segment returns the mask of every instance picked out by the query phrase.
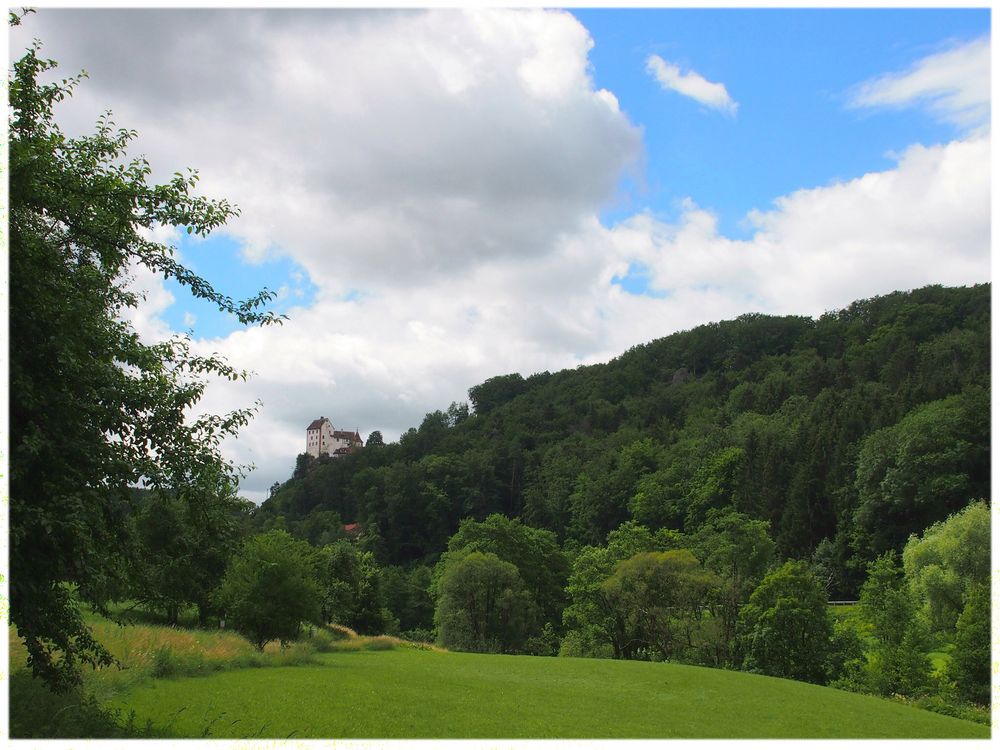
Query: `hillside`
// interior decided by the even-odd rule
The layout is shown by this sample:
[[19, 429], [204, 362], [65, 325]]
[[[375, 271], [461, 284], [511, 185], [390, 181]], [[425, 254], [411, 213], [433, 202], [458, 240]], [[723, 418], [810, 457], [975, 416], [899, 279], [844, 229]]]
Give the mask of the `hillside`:
[[128, 691], [117, 703], [179, 736], [223, 738], [261, 737], [326, 738], [797, 738], [989, 737], [989, 727], [904, 706], [894, 702], [781, 679], [681, 665], [583, 659], [524, 657], [397, 650], [323, 654], [320, 665], [230, 671], [207, 677], [154, 682]]
[[363, 542], [384, 564], [434, 563], [463, 518], [483, 519], [494, 511], [555, 532], [563, 545], [602, 544], [608, 532], [630, 519], [654, 529], [694, 530], [712, 508], [729, 507], [768, 522], [782, 557], [809, 557], [819, 552], [831, 572], [834, 598], [855, 598], [867, 562], [989, 491], [990, 285], [967, 288], [930, 287], [861, 301], [818, 318], [750, 315], [677, 333], [631, 349], [609, 363], [550, 373], [499, 375], [469, 389], [470, 402], [430, 413], [396, 443], [368, 448], [343, 459], [314, 461], [301, 455], [294, 473], [261, 507], [255, 519], [259, 529], [283, 526], [318, 545], [337, 536], [341, 523], [359, 522], [367, 529]]

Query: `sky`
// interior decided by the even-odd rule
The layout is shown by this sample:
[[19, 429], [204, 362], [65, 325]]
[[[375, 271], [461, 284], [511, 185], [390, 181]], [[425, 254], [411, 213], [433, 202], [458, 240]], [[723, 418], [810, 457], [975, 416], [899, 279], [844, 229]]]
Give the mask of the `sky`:
[[234, 299], [271, 288], [284, 325], [251, 329], [191, 298], [185, 290], [137, 268], [132, 283], [146, 298], [129, 319], [148, 342], [187, 331], [197, 353], [218, 353], [255, 375], [247, 382], [210, 384], [200, 409], [219, 413], [261, 401], [257, 417], [223, 451], [238, 464], [255, 466], [241, 482], [241, 494], [259, 503], [272, 483], [289, 478], [311, 419], [327, 415], [337, 427], [396, 439], [430, 412], [467, 399], [467, 389], [496, 374], [550, 371], [606, 361], [633, 346], [694, 326], [750, 313], [819, 315], [861, 298], [932, 284], [965, 285], [990, 281], [990, 10], [577, 9], [357, 10], [41, 9], [9, 34], [12, 59], [37, 37], [64, 77], [84, 68], [90, 76], [56, 113], [67, 134], [85, 134], [108, 108], [119, 125], [138, 130], [135, 152], [146, 154], [159, 181], [188, 166], [200, 170], [199, 193], [237, 203], [242, 215], [205, 240], [163, 227], [153, 236], [175, 247], [178, 258]]

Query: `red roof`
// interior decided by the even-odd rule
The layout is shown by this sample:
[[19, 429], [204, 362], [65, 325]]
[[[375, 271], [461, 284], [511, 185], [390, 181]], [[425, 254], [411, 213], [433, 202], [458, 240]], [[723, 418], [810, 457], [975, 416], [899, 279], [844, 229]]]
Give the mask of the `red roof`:
[[362, 529], [360, 523], [351, 523], [343, 526], [343, 530], [349, 534], [356, 536], [361, 533]]
[[318, 430], [324, 422], [329, 422], [328, 418], [324, 417], [321, 417], [312, 421], [307, 428], [307, 430]]

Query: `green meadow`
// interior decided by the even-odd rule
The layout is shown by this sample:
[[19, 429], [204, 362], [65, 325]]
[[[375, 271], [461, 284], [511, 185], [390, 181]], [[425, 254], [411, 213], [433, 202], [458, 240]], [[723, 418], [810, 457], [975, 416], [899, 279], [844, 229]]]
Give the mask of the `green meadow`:
[[762, 738], [987, 738], [988, 727], [875, 698], [787, 680], [676, 664], [582, 659], [447, 653], [400, 648], [317, 654], [317, 663], [302, 666], [228, 671], [204, 677], [155, 680], [133, 688], [111, 700], [112, 705], [135, 713], [140, 723], [148, 720], [171, 736], [227, 738]]

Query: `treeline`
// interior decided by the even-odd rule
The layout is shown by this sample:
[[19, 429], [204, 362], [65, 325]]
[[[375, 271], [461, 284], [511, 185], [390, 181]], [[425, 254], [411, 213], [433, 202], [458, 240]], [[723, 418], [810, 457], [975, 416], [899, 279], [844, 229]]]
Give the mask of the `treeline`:
[[990, 285], [967, 288], [932, 287], [861, 301], [817, 319], [750, 315], [689, 330], [632, 349], [609, 363], [559, 372], [494, 377], [469, 390], [470, 402], [431, 413], [394, 443], [374, 446], [340, 459], [299, 458], [292, 479], [275, 487], [255, 516], [256, 529], [285, 528], [314, 544], [337, 537], [342, 523], [361, 523], [370, 549], [382, 565], [434, 565], [463, 520], [498, 513], [555, 534], [558, 543], [568, 550], [605, 543], [609, 533], [628, 520], [656, 530], [696, 531], [714, 511], [730, 509], [768, 523], [779, 559], [820, 557], [829, 572], [828, 593], [834, 599], [856, 599], [868, 564], [885, 551], [901, 549], [907, 538], [989, 492]]

